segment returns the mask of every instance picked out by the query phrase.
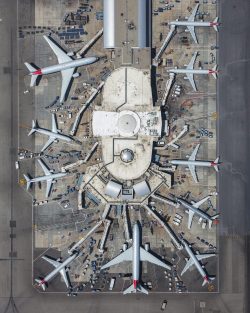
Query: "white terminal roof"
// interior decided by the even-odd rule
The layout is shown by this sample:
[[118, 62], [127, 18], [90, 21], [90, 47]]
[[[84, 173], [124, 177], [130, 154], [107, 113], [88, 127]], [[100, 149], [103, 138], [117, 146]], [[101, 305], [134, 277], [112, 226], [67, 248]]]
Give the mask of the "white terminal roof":
[[[101, 110], [109, 112], [111, 111], [115, 112], [119, 111], [128, 110], [135, 112], [158, 111], [160, 110], [154, 107], [153, 106], [152, 94], [151, 85], [151, 80], [150, 71], [148, 71], [132, 68], [134, 67], [122, 67], [113, 71], [106, 81], [103, 90], [103, 98]], [[98, 107], [98, 111], [101, 109]]]
[[142, 182], [135, 184], [133, 187], [136, 194], [137, 195], [142, 197], [147, 195], [150, 194], [150, 189], [146, 181], [142, 181]]
[[119, 113], [115, 112], [95, 111], [93, 114], [93, 136], [98, 137], [112, 136], [131, 137], [136, 135], [149, 136], [153, 136], [160, 137], [161, 135], [162, 124], [161, 119], [161, 112], [157, 111], [153, 112], [134, 112], [125, 110]]
[[[103, 97], [102, 106], [96, 106], [94, 111], [92, 123], [93, 135], [101, 138], [103, 163], [106, 164], [106, 168], [113, 176], [119, 180], [128, 180], [137, 179], [145, 173], [150, 165], [152, 157], [153, 140], [157, 140], [161, 136], [162, 126], [162, 122], [160, 108], [153, 106], [150, 71], [137, 69], [130, 67], [122, 67], [117, 69], [108, 77], [103, 89]], [[125, 157], [124, 151], [130, 150], [131, 157], [128, 161]]]
[[105, 194], [113, 198], [118, 198], [119, 195], [122, 188], [122, 185], [117, 183], [113, 181], [109, 181], [107, 185], [106, 186], [105, 190]]

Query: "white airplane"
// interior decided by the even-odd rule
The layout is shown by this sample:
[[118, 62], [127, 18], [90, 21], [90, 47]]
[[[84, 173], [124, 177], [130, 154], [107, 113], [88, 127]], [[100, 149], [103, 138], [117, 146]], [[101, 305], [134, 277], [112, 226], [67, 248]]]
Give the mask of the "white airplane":
[[202, 276], [203, 280], [202, 286], [203, 286], [208, 283], [209, 283], [216, 278], [208, 276], [204, 268], [205, 267], [200, 264], [200, 261], [216, 255], [215, 253], [199, 254], [195, 254], [190, 247], [190, 246], [185, 239], [184, 240], [182, 237], [181, 242], [184, 248], [188, 254], [189, 255], [189, 259], [186, 259], [186, 264], [181, 273], [181, 276], [191, 267], [194, 265]]
[[211, 216], [205, 212], [198, 208], [211, 197], [210, 196], [210, 195], [206, 197], [197, 202], [191, 201], [191, 204], [182, 198], [176, 197], [176, 201], [186, 209], [188, 210], [189, 217], [188, 220], [188, 229], [191, 229], [192, 222], [194, 214], [198, 215], [199, 217], [208, 222], [209, 228], [213, 227], [212, 226], [213, 221], [217, 219], [219, 215], [220, 214], [216, 214], [212, 216]]
[[71, 79], [79, 76], [79, 73], [74, 73], [75, 69], [78, 67], [91, 64], [99, 60], [99, 57], [91, 57], [81, 58], [74, 60], [70, 57], [73, 55], [73, 52], [65, 53], [62, 48], [61, 48], [56, 44], [47, 36], [43, 36], [50, 46], [56, 55], [58, 60], [59, 64], [50, 66], [43, 68], [36, 68], [30, 64], [26, 62], [24, 63], [28, 69], [30, 73], [31, 77], [31, 81], [30, 86], [34, 86], [38, 77], [45, 74], [49, 74], [59, 72], [61, 72], [62, 76], [62, 83], [61, 90], [60, 103], [64, 103], [66, 93], [68, 89]]
[[140, 268], [140, 261], [147, 261], [152, 263], [163, 267], [169, 270], [172, 268], [157, 258], [140, 246], [140, 236], [138, 224], [136, 223], [133, 228], [133, 246], [126, 250], [106, 264], [100, 268], [104, 269], [124, 261], [132, 261], [133, 265], [133, 284], [124, 291], [123, 294], [131, 293], [135, 293], [138, 291], [143, 293], [148, 294], [148, 291], [144, 288], [143, 288], [139, 282]]
[[52, 143], [58, 140], [60, 140], [68, 142], [73, 142], [74, 140], [66, 135], [60, 134], [57, 127], [56, 118], [55, 114], [52, 114], [52, 127], [51, 131], [49, 130], [38, 127], [37, 121], [32, 120], [32, 128], [28, 135], [29, 136], [34, 133], [36, 132], [49, 136], [49, 139], [41, 150], [42, 151], [46, 150]]
[[46, 181], [47, 183], [46, 194], [46, 198], [48, 198], [49, 197], [52, 185], [56, 180], [64, 177], [70, 174], [66, 172], [53, 173], [52, 171], [49, 170], [49, 169], [41, 159], [38, 159], [38, 161], [43, 170], [45, 174], [45, 176], [35, 177], [37, 178], [31, 178], [24, 174], [24, 177], [27, 183], [27, 190], [29, 189], [32, 183]]
[[207, 167], [212, 167], [218, 172], [219, 170], [218, 165], [220, 164], [219, 161], [219, 157], [217, 158], [213, 161], [200, 161], [196, 160], [196, 157], [200, 144], [198, 144], [193, 151], [191, 155], [188, 159], [189, 160], [171, 160], [170, 163], [174, 165], [183, 165], [188, 166], [189, 169], [195, 182], [198, 183], [198, 180], [196, 170], [195, 171], [196, 166]]
[[217, 32], [219, 24], [218, 21], [218, 17], [215, 18], [213, 22], [207, 22], [199, 21], [195, 21], [195, 17], [197, 13], [199, 6], [199, 4], [197, 4], [194, 9], [192, 13], [189, 18], [185, 21], [179, 21], [178, 19], [175, 21], [170, 22], [169, 25], [180, 26], [186, 26], [196, 44], [198, 44], [197, 36], [196, 35], [195, 31], [195, 27], [213, 27]]
[[72, 288], [67, 272], [69, 268], [68, 265], [75, 259], [79, 256], [79, 252], [75, 252], [63, 262], [59, 259], [55, 260], [51, 258], [46, 256], [42, 256], [42, 260], [43, 259], [48, 262], [55, 267], [55, 269], [43, 278], [38, 278], [34, 280], [38, 283], [38, 286], [42, 288], [45, 292], [46, 287], [48, 287], [48, 282], [52, 279], [53, 279], [59, 272], [61, 276], [66, 285], [67, 289]]
[[205, 75], [212, 74], [212, 75], [216, 80], [218, 71], [217, 70], [217, 65], [214, 66], [213, 69], [194, 69], [194, 65], [198, 52], [196, 51], [193, 56], [189, 64], [188, 64], [186, 68], [187, 69], [183, 68], [177, 69], [179, 68], [168, 69], [167, 72], [178, 74], [185, 74], [187, 75], [183, 78], [186, 79], [188, 79], [190, 82], [194, 91], [197, 91], [197, 88], [194, 79], [194, 74]]

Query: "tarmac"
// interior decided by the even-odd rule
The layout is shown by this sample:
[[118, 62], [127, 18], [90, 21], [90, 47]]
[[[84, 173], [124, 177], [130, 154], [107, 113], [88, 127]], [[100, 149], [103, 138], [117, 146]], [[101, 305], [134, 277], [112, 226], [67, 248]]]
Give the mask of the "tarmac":
[[[219, 206], [221, 213], [219, 232], [220, 252], [220, 293], [212, 294], [207, 293], [191, 294], [151, 294], [147, 297], [139, 294], [126, 296], [119, 294], [88, 294], [81, 296], [69, 298], [59, 294], [51, 295], [40, 293], [32, 287], [32, 216], [31, 199], [17, 184], [17, 172], [14, 164], [17, 157], [18, 131], [18, 103], [17, 93], [18, 89], [18, 74], [16, 29], [17, 25], [17, 2], [13, 0], [7, 1], [1, 0], [0, 5], [1, 19], [0, 36], [3, 42], [0, 52], [1, 63], [0, 80], [0, 89], [2, 101], [0, 118], [1, 138], [0, 157], [2, 161], [0, 165], [1, 180], [0, 201], [1, 218], [0, 225], [0, 260], [1, 264], [0, 287], [0, 312], [43, 313], [50, 311], [71, 312], [130, 312], [155, 312], [160, 311], [161, 301], [168, 299], [167, 312], [204, 312], [224, 313], [233, 312], [249, 312], [250, 308], [249, 289], [249, 272], [248, 268], [250, 252], [249, 227], [249, 174], [248, 160], [250, 155], [249, 150], [249, 121], [250, 115], [248, 101], [249, 92], [248, 88], [250, 51], [249, 46], [249, 25], [250, 5], [247, 0], [229, 0], [220, 2], [219, 15], [221, 24], [219, 37], [219, 56], [220, 76], [218, 82], [218, 110], [219, 114], [218, 125], [218, 151], [223, 162], [218, 178], [219, 186]], [[30, 0], [22, 1], [22, 6], [26, 7], [22, 18], [28, 20], [31, 26], [34, 12]]]

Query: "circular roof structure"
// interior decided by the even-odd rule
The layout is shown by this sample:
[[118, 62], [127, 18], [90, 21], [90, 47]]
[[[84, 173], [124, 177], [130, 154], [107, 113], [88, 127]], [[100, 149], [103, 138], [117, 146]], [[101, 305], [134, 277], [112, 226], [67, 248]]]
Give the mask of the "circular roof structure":
[[129, 137], [133, 136], [137, 134], [140, 128], [140, 119], [138, 115], [134, 112], [130, 111], [123, 111], [119, 114], [118, 123], [118, 127], [120, 135], [124, 137]]
[[123, 132], [130, 133], [134, 132], [134, 130], [136, 127], [136, 119], [131, 115], [129, 114], [127, 114], [120, 117], [118, 123], [119, 130], [121, 130]]
[[128, 149], [124, 149], [123, 151], [122, 149], [120, 156], [122, 161], [126, 163], [132, 162], [134, 158], [134, 154], [132, 150]]

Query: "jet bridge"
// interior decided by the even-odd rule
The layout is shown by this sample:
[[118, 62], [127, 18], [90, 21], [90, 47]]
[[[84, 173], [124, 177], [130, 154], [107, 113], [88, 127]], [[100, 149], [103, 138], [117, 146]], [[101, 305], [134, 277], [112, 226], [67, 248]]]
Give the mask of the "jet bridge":
[[170, 27], [170, 31], [164, 41], [161, 47], [153, 61], [153, 64], [156, 68], [159, 65], [161, 57], [163, 53], [167, 47], [170, 41], [176, 32], [176, 27], [175, 25], [171, 25]]
[[123, 205], [123, 212], [124, 224], [125, 238], [127, 242], [131, 242], [131, 239], [129, 229], [128, 222], [127, 207], [126, 205]]
[[81, 246], [86, 239], [102, 225], [103, 221], [102, 219], [101, 221], [97, 222], [97, 224], [83, 237], [71, 247], [70, 248], [68, 251], [69, 254], [72, 254], [75, 250]]
[[150, 215], [154, 215], [153, 216], [161, 225], [165, 230], [170, 237], [175, 246], [180, 250], [184, 248], [183, 247], [178, 237], [177, 236], [168, 224], [163, 221], [156, 212], [155, 210], [151, 209], [148, 205], [144, 204], [143, 207], [148, 211]]
[[175, 76], [177, 76], [173, 73], [170, 73], [169, 78], [166, 83], [166, 85], [161, 105], [164, 106], [165, 106], [170, 92], [172, 86], [175, 80]]
[[107, 238], [108, 232], [110, 228], [111, 222], [112, 221], [107, 219], [103, 222], [105, 223], [105, 227], [104, 230], [103, 235], [100, 242], [99, 249], [98, 249], [100, 253], [103, 253], [104, 251], [104, 246]]
[[176, 207], [178, 207], [178, 204], [177, 206], [176, 202], [173, 201], [162, 196], [154, 194], [152, 194], [151, 197], [161, 201], [169, 205]]
[[79, 111], [76, 116], [75, 121], [72, 128], [70, 132], [70, 135], [75, 135], [80, 122], [81, 118], [83, 114], [87, 109], [88, 107], [96, 96], [99, 94], [104, 84], [104, 82], [101, 82], [95, 91], [94, 91], [86, 102]]
[[103, 32], [103, 27], [101, 30], [97, 32], [95, 36], [85, 45], [84, 45], [82, 49], [77, 52], [77, 57], [80, 58], [84, 55], [89, 48], [102, 36]]

